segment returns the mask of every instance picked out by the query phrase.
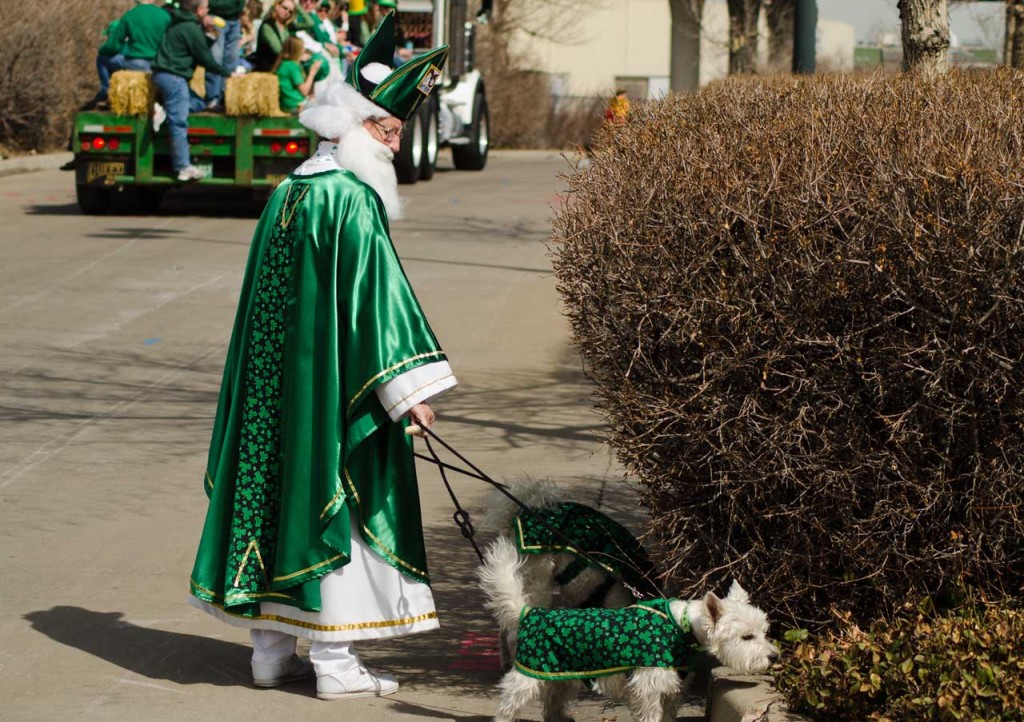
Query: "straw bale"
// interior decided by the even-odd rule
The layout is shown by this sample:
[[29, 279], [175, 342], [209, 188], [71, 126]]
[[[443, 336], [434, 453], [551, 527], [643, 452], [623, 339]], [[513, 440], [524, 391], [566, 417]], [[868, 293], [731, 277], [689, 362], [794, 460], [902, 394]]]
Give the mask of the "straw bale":
[[250, 73], [245, 75], [228, 78], [225, 89], [225, 113], [230, 116], [253, 116], [270, 117], [288, 115], [279, 108], [279, 81], [275, 73]]
[[197, 66], [189, 83], [189, 88], [200, 97], [205, 99], [205, 69], [201, 66]]
[[135, 71], [123, 70], [114, 73], [111, 77], [108, 96], [111, 109], [114, 113], [124, 116], [136, 116], [147, 115], [152, 107], [155, 100], [155, 87], [149, 74], [142, 71]]

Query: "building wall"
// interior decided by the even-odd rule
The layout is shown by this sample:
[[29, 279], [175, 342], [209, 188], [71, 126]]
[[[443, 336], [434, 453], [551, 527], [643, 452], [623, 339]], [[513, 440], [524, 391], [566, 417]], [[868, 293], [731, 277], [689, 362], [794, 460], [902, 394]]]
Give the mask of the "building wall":
[[[524, 36], [517, 38], [516, 49], [532, 62], [531, 69], [552, 74], [556, 94], [582, 96], [610, 96], [618, 86], [639, 87], [640, 83], [616, 82], [617, 80], [644, 79], [652, 98], [668, 88], [670, 49], [670, 17], [668, 0], [618, 0], [594, 5], [578, 12], [579, 20], [570, 42], [560, 43]], [[706, 4], [702, 24], [700, 82], [704, 84], [728, 74], [728, 14], [725, 4]], [[854, 30], [851, 25], [819, 18], [817, 34], [818, 57], [823, 67], [832, 70], [853, 70]], [[763, 51], [767, 43], [760, 42]]]

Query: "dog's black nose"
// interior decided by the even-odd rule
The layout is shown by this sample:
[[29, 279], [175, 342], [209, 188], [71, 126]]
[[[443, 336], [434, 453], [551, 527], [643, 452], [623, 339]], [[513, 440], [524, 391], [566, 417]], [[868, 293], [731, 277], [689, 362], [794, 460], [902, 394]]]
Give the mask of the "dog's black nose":
[[771, 663], [775, 663], [779, 658], [779, 654], [775, 652], [771, 652], [768, 656], [768, 658]]

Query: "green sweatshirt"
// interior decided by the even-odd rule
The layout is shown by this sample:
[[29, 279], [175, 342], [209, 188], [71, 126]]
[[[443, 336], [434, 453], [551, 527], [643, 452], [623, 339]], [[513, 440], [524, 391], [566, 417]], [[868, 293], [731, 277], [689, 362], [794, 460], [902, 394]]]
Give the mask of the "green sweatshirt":
[[120, 36], [121, 19], [117, 19], [110, 22], [103, 33], [104, 40], [98, 50], [98, 54], [105, 57], [112, 57], [121, 53], [123, 48], [123, 41]]
[[296, 12], [295, 18], [289, 26], [289, 28], [293, 34], [303, 31], [307, 32], [312, 38], [318, 42], [323, 43], [329, 42], [334, 43], [335, 39], [330, 37], [324, 30], [318, 16], [315, 12], [307, 12], [300, 7]]
[[164, 8], [150, 4], [141, 4], [131, 9], [122, 16], [118, 31], [120, 40], [124, 45], [123, 53], [126, 58], [151, 60], [155, 58], [160, 42], [171, 23], [171, 16]]
[[230, 76], [231, 72], [215, 60], [209, 48], [208, 41], [195, 14], [178, 13], [160, 43], [153, 66], [154, 70], [164, 71], [190, 80], [197, 65], [201, 65], [209, 71], [225, 76]]
[[226, 20], [235, 20], [239, 18], [245, 7], [246, 0], [209, 0], [209, 10], [210, 14], [218, 16]]

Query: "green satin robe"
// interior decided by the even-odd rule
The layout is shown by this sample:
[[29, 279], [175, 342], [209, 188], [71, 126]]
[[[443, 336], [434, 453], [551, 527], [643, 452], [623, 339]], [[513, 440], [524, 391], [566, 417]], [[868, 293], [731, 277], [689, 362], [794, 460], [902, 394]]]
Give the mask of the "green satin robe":
[[[189, 589], [193, 596], [242, 616], [258, 616], [261, 600], [320, 611], [319, 578], [349, 561], [351, 534], [358, 533], [376, 553], [411, 579], [428, 583], [412, 445], [401, 424], [392, 422], [375, 395], [374, 387], [418, 366], [446, 359], [422, 312], [391, 243], [384, 207], [375, 192], [348, 171], [334, 170], [308, 176], [291, 176], [276, 189], [261, 217], [253, 239], [223, 377], [207, 465], [206, 485], [209, 507]], [[351, 530], [349, 508], [354, 511], [360, 528]]]

